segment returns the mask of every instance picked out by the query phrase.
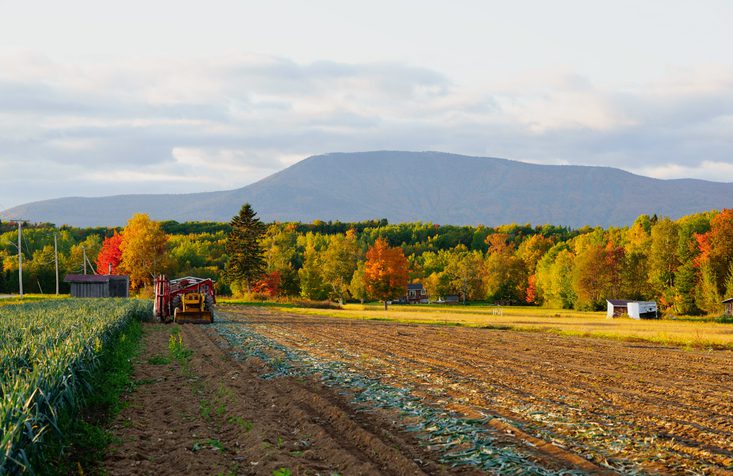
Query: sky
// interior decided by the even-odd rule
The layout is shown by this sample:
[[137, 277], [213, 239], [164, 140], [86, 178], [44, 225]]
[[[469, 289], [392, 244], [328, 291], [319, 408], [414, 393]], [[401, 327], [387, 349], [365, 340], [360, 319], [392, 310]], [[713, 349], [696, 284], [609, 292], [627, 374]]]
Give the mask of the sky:
[[129, 193], [176, 193], [230, 189], [247, 185], [314, 154], [372, 150], [430, 150], [513, 159], [536, 163], [610, 166], [662, 179], [693, 178], [733, 183], [733, 1], [692, 1], [452, 1], [223, 1], [22, 1], [0, 0], [0, 210], [31, 201], [68, 196], [96, 196]]

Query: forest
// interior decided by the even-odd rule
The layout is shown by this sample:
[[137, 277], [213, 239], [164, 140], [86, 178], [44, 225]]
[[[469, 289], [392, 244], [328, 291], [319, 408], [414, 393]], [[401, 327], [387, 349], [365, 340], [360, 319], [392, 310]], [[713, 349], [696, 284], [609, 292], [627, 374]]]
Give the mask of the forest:
[[[54, 234], [57, 241], [60, 280], [66, 273], [84, 273], [84, 254], [89, 272], [130, 274], [133, 289], [145, 295], [153, 275], [163, 273], [175, 277], [190, 275], [215, 278], [219, 294], [243, 296], [254, 299], [298, 299], [345, 301], [374, 301], [364, 280], [368, 252], [381, 237], [389, 246], [401, 249], [408, 262], [408, 281], [423, 283], [431, 299], [454, 294], [466, 299], [506, 305], [519, 304], [583, 310], [604, 309], [606, 298], [655, 300], [667, 315], [721, 314], [723, 298], [733, 296], [733, 208], [688, 215], [675, 220], [663, 217], [640, 215], [630, 227], [587, 227], [576, 229], [550, 225], [453, 226], [428, 223], [389, 224], [386, 219], [354, 223], [328, 222], [267, 224], [258, 244], [265, 263], [262, 275], [248, 284], [228, 278], [225, 272], [228, 259], [226, 245], [232, 227], [227, 223], [152, 221], [144, 215], [134, 215], [124, 228], [77, 228], [47, 224], [24, 224], [22, 245], [24, 289], [30, 293], [55, 293]], [[0, 293], [15, 293], [18, 289], [17, 229], [14, 223], [0, 223]], [[61, 293], [69, 291], [62, 281]]]

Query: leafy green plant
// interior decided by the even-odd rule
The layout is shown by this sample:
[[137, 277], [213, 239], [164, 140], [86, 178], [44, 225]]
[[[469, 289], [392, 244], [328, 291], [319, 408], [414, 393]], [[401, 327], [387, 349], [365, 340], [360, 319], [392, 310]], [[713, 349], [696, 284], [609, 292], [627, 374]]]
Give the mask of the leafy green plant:
[[[192, 356], [193, 352], [192, 350], [186, 348], [183, 343], [182, 335], [173, 333], [169, 338], [168, 349], [169, 347], [169, 353], [172, 358], [180, 362], [184, 362], [188, 360]], [[177, 330], [179, 328], [173, 328]]]
[[211, 418], [211, 415], [212, 411], [211, 406], [209, 402], [205, 400], [204, 400], [200, 402], [200, 412], [202, 417], [207, 420]]
[[292, 476], [292, 470], [282, 467], [272, 472], [272, 476]]
[[[3, 397], [0, 402], [0, 474], [31, 473], [48, 466], [46, 459], [54, 441], [63, 440], [64, 431], [91, 395], [100, 404], [112, 407], [119, 404], [118, 393], [131, 385], [127, 371], [112, 372], [100, 381], [96, 371], [105, 363], [101, 358], [108, 349], [134, 345], [134, 339], [125, 337], [124, 341], [120, 338], [133, 322], [150, 313], [150, 302], [134, 300], [92, 299], [79, 300], [67, 299], [6, 306], [0, 309], [0, 393]], [[93, 438], [103, 442], [98, 429], [89, 428], [87, 432], [98, 434]], [[130, 365], [128, 355], [122, 363], [114, 361], [109, 365]], [[107, 387], [96, 396], [92, 390]]]
[[250, 421], [243, 418], [239, 416], [230, 416], [227, 420], [228, 423], [236, 425], [243, 429], [247, 432], [251, 431], [254, 427], [254, 424]]

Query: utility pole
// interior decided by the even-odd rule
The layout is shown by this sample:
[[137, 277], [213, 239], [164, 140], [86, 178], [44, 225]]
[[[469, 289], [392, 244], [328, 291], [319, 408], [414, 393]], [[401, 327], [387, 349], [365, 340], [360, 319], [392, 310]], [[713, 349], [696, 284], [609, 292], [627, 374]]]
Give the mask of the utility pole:
[[19, 293], [21, 300], [23, 297], [23, 290], [22, 267], [22, 233], [21, 229], [22, 225], [22, 221], [18, 220], [18, 252], [19, 274]]
[[54, 244], [55, 266], [56, 287], [55, 291], [57, 296], [59, 293], [59, 275], [58, 260], [57, 239], [57, 235], [58, 234], [54, 233]]
[[83, 274], [86, 275], [87, 273], [87, 266], [86, 251], [84, 246], [82, 246], [83, 254]]

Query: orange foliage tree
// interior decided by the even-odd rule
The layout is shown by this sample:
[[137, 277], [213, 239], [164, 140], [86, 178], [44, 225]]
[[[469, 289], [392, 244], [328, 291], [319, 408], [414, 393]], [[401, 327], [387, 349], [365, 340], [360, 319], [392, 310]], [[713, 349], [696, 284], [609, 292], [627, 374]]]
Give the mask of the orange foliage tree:
[[113, 236], [105, 238], [97, 258], [97, 269], [99, 273], [107, 273], [116, 274], [118, 271], [118, 267], [122, 259], [122, 252], [120, 246], [122, 242], [122, 235], [115, 230]]
[[408, 261], [401, 247], [393, 248], [389, 246], [386, 240], [378, 238], [373, 246], [366, 252], [365, 272], [364, 270], [366, 284], [369, 294], [383, 301], [386, 309], [388, 300], [396, 298], [406, 293], [408, 278]]
[[709, 249], [707, 253], [710, 260], [711, 267], [715, 275], [717, 284], [721, 287], [725, 281], [730, 265], [733, 260], [733, 209], [723, 209], [721, 212], [711, 219], [711, 230], [707, 233], [708, 237]]
[[276, 270], [266, 273], [260, 279], [253, 285], [252, 290], [256, 293], [266, 294], [272, 298], [276, 297], [279, 293], [282, 279], [280, 272]]

